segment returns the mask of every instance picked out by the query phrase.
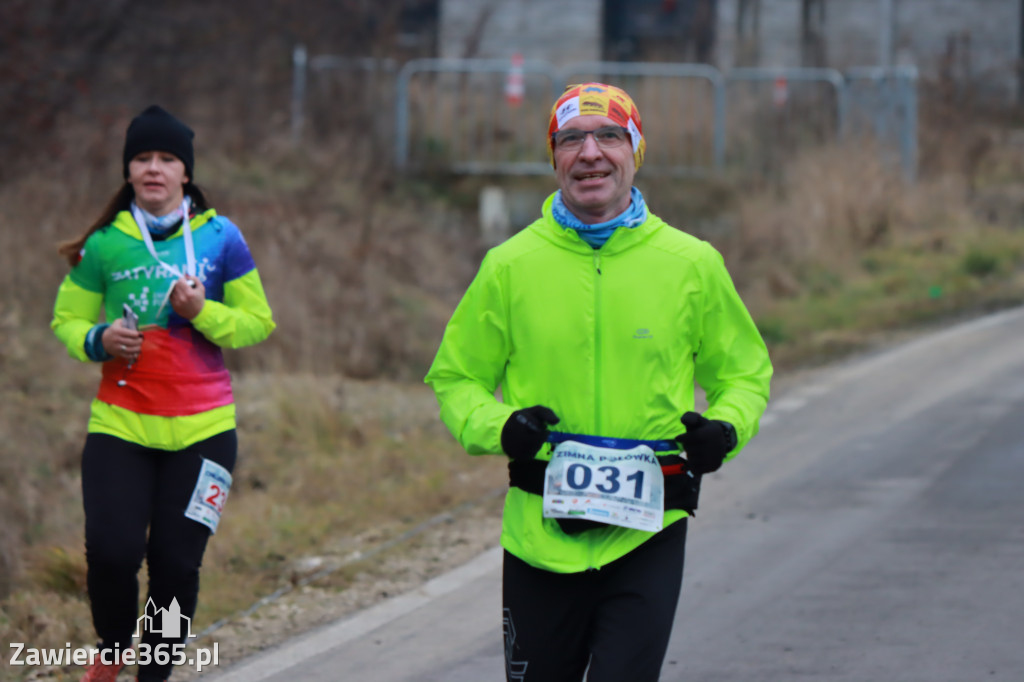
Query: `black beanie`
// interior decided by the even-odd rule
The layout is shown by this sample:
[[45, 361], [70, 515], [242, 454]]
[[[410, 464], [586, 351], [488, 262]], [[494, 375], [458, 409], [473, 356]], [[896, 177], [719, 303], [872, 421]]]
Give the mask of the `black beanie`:
[[190, 128], [159, 106], [153, 105], [146, 109], [132, 120], [127, 130], [123, 155], [124, 177], [129, 178], [129, 163], [137, 154], [148, 151], [162, 151], [172, 153], [184, 163], [188, 178], [193, 181], [193, 170], [194, 158], [192, 141], [194, 134]]

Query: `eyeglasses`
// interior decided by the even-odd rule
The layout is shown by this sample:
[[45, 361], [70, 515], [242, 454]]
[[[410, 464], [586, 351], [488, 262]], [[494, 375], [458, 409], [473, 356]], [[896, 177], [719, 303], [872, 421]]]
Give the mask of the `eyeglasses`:
[[566, 151], [575, 151], [581, 149], [588, 135], [592, 135], [598, 146], [603, 149], [609, 149], [621, 146], [629, 140], [629, 132], [626, 128], [619, 126], [605, 126], [592, 131], [588, 131], [576, 129], [566, 129], [558, 131], [551, 135], [555, 149]]

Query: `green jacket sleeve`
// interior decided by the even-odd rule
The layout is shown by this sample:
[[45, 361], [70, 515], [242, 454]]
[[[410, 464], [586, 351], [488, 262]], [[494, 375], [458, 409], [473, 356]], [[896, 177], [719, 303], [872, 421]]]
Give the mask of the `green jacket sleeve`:
[[760, 417], [767, 405], [772, 368], [767, 349], [757, 328], [736, 290], [720, 254], [708, 245], [714, 256], [704, 261], [707, 265], [703, 273], [706, 296], [701, 324], [703, 340], [695, 358], [695, 378], [707, 394], [708, 408], [704, 413], [707, 418], [730, 422], [737, 430], [738, 444], [726, 459], [734, 457], [757, 432]]
[[503, 378], [510, 347], [509, 342], [507, 306], [500, 275], [489, 258], [485, 258], [476, 277], [467, 290], [448, 323], [438, 351], [425, 380], [434, 390], [439, 402], [441, 419], [455, 437], [470, 454], [502, 453], [500, 437], [502, 427], [515, 408], [501, 403], [495, 394]]
[[200, 313], [192, 320], [192, 325], [208, 339], [219, 346], [229, 348], [240, 348], [258, 343], [266, 339], [276, 327], [257, 269], [253, 269], [244, 275], [224, 283], [224, 303], [207, 299]]
[[98, 321], [103, 301], [103, 294], [85, 289], [74, 282], [70, 274], [65, 277], [58, 290], [51, 327], [58, 339], [66, 346], [71, 357], [85, 362], [90, 361], [85, 349], [86, 338]]

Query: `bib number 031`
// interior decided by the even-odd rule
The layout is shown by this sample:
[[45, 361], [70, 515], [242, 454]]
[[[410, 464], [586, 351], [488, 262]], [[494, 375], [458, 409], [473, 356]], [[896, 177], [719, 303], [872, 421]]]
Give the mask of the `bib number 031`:
[[645, 472], [628, 466], [624, 467], [607, 465], [594, 468], [585, 464], [571, 463], [565, 469], [565, 489], [583, 493], [615, 495], [638, 501], [650, 499], [650, 486], [645, 484]]
[[664, 503], [664, 478], [657, 458], [648, 446], [640, 445], [630, 449], [622, 450], [585, 444], [574, 441], [565, 441], [556, 446], [545, 472], [543, 504], [544, 518], [581, 518], [640, 530], [657, 531], [662, 528]]

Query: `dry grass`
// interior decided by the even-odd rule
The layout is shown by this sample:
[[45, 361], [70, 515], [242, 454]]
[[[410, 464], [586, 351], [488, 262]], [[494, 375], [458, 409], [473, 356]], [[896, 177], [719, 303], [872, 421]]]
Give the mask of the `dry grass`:
[[[297, 560], [309, 557], [342, 557], [393, 537], [426, 518], [491, 491], [505, 480], [501, 458], [471, 458], [463, 454], [438, 421], [433, 397], [421, 381], [451, 309], [476, 269], [482, 250], [476, 234], [472, 182], [400, 183], [385, 173], [371, 144], [337, 139], [300, 153], [273, 139], [247, 157], [202, 157], [204, 185], [217, 207], [241, 225], [259, 266], [280, 327], [268, 343], [230, 355], [239, 406], [240, 458], [226, 518], [206, 557], [198, 629], [248, 606], [301, 573]], [[917, 186], [906, 186], [866, 148], [822, 148], [800, 154], [770, 185], [728, 180], [691, 186], [639, 178], [652, 207], [672, 224], [708, 237], [723, 253], [780, 366], [788, 367], [859, 348], [877, 331], [1024, 300], [1022, 143], [1004, 128], [977, 125], [962, 136], [963, 126], [924, 135], [930, 165]], [[68, 360], [47, 327], [55, 289], [65, 271], [51, 244], [82, 228], [113, 188], [117, 164], [56, 183], [52, 178], [71, 174], [54, 165], [0, 189], [0, 285], [7, 295], [0, 304], [0, 430], [0, 624], [0, 638], [43, 647], [93, 641], [84, 589], [79, 454], [98, 369]], [[2, 669], [0, 679], [17, 679], [25, 672]], [[341, 591], [351, 576], [343, 572], [332, 583]]]
[[[1020, 176], [1008, 174], [992, 188], [991, 199], [972, 194], [962, 173], [940, 173], [909, 186], [878, 163], [879, 155], [872, 149], [832, 148], [804, 154], [788, 168], [778, 194], [741, 202], [738, 213], [738, 229], [723, 245], [738, 282], [779, 362], [785, 365], [829, 357], [862, 345], [871, 334], [948, 315], [1014, 304], [1024, 300], [1021, 266], [1024, 261], [1024, 240], [1019, 203], [1015, 212], [993, 207], [1008, 203], [1006, 190], [1020, 192]], [[1020, 152], [1019, 147], [1004, 150], [1008, 157]]]
[[[205, 559], [203, 600], [198, 622], [207, 624], [248, 605], [291, 578], [294, 558], [340, 551], [372, 530], [379, 539], [501, 484], [502, 464], [497, 458], [485, 464], [462, 455], [436, 419], [436, 401], [421, 381], [454, 300], [475, 271], [477, 243], [473, 227], [453, 211], [414, 186], [396, 192], [376, 168], [372, 148], [340, 142], [302, 156], [275, 144], [236, 164], [215, 156], [204, 158], [205, 188], [217, 208], [241, 225], [257, 261], [280, 328], [266, 344], [227, 355], [235, 376], [239, 410], [240, 458], [228, 516]], [[5, 521], [0, 533], [0, 634], [5, 641], [31, 642], [39, 648], [91, 643], [94, 639], [85, 597], [79, 462], [89, 403], [98, 382], [98, 367], [71, 361], [48, 328], [54, 293], [66, 269], [53, 248], [57, 241], [82, 229], [113, 190], [118, 171], [116, 164], [105, 173], [85, 174], [63, 184], [47, 179], [47, 168], [0, 189], [0, 282], [8, 295], [0, 306], [0, 431], [0, 511]], [[28, 672], [4, 667], [0, 679]]]
[[226, 523], [208, 552], [203, 587], [218, 594], [218, 600], [205, 602], [197, 617], [206, 623], [229, 615], [291, 580], [298, 570], [296, 560], [311, 556], [342, 557], [367, 547], [366, 532], [373, 531], [372, 541], [380, 542], [439, 512], [481, 497], [502, 484], [505, 466], [497, 457], [474, 461], [459, 452], [436, 418], [436, 403], [428, 387], [387, 382], [364, 382], [333, 376], [245, 374], [239, 381], [240, 426], [244, 447], [231, 497], [232, 523]]

